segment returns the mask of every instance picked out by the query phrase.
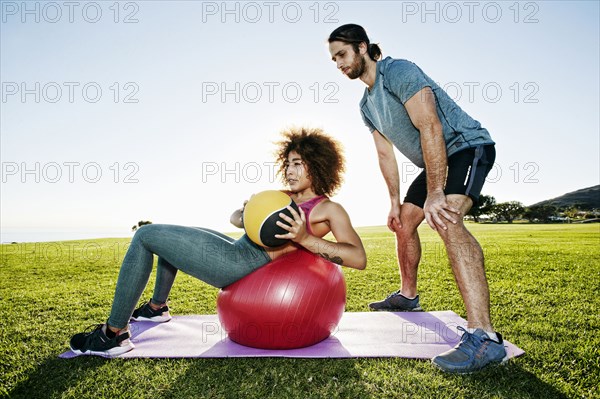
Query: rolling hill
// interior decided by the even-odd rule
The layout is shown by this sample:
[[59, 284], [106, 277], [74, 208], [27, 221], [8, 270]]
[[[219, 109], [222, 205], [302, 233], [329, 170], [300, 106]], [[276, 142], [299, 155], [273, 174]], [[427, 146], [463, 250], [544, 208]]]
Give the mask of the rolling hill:
[[561, 208], [566, 208], [571, 206], [575, 206], [582, 210], [600, 209], [600, 185], [590, 187], [567, 193], [558, 197], [542, 201], [530, 206], [545, 205], [552, 205]]

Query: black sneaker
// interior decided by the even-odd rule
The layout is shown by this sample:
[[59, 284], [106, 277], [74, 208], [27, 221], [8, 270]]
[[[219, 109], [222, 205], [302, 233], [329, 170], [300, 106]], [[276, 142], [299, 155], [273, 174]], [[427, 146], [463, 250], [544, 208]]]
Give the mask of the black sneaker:
[[423, 311], [420, 305], [418, 295], [413, 299], [407, 298], [401, 294], [399, 290], [389, 295], [386, 299], [378, 302], [373, 302], [369, 304], [370, 309], [378, 311], [395, 311], [399, 312], [416, 311]]
[[148, 301], [135, 310], [131, 316], [130, 320], [137, 321], [150, 321], [158, 323], [168, 322], [172, 318], [169, 313], [169, 309], [167, 305], [157, 310], [152, 309]]
[[86, 332], [75, 334], [70, 341], [70, 347], [73, 352], [79, 355], [93, 355], [105, 357], [114, 357], [130, 351], [135, 347], [130, 340], [130, 335], [129, 331], [124, 331], [112, 338], [108, 338], [105, 333], [106, 324], [100, 324], [95, 326], [94, 330], [90, 332]]

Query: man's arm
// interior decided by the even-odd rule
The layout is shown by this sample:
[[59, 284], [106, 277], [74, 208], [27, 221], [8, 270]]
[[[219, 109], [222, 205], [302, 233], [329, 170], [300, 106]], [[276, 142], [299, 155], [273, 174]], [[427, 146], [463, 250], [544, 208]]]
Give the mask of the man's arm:
[[408, 114], [413, 124], [419, 131], [425, 165], [427, 181], [427, 198], [424, 208], [425, 217], [428, 224], [434, 229], [440, 228], [447, 229], [442, 217], [455, 224], [457, 220], [447, 212], [459, 213], [459, 211], [448, 204], [443, 190], [447, 172], [447, 153], [441, 123], [437, 115], [435, 97], [430, 87], [425, 87], [418, 92], [404, 104]]
[[378, 156], [380, 169], [388, 188], [391, 205], [391, 209], [389, 214], [387, 223], [388, 227], [391, 231], [395, 231], [401, 227], [400, 218], [401, 209], [399, 188], [400, 182], [397, 161], [394, 152], [392, 143], [379, 132], [375, 129], [372, 133]]

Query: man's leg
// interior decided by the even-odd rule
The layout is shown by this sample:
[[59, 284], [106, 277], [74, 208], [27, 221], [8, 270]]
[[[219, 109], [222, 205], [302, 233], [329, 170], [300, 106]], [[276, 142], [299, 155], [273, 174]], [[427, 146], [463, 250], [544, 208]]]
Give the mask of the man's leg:
[[417, 277], [418, 267], [421, 256], [421, 244], [417, 228], [424, 219], [423, 209], [411, 203], [404, 203], [401, 208], [401, 220], [402, 228], [396, 231], [396, 242], [397, 256], [401, 280], [401, 288], [400, 293], [408, 298], [414, 298], [417, 294]]
[[480, 370], [488, 365], [502, 363], [508, 359], [501, 334], [493, 332], [490, 317], [490, 304], [488, 284], [485, 275], [483, 253], [479, 244], [466, 228], [461, 219], [469, 210], [473, 201], [467, 196], [454, 194], [450, 194], [445, 197], [450, 205], [460, 210], [461, 214], [456, 224], [447, 223], [448, 230], [438, 230], [445, 244], [453, 272], [467, 311], [468, 329], [457, 327], [464, 332], [458, 345], [452, 349], [432, 358], [432, 363], [444, 371], [454, 373], [470, 373]]
[[417, 276], [418, 266], [421, 255], [421, 247], [417, 229], [424, 218], [423, 209], [409, 202], [405, 202], [401, 208], [401, 213], [400, 217], [402, 228], [396, 231], [396, 245], [401, 282], [401, 289], [389, 295], [388, 297], [381, 301], [370, 303], [369, 306], [372, 310], [385, 311], [422, 311], [417, 293]]
[[458, 218], [457, 224], [447, 223], [448, 230], [438, 230], [440, 235], [444, 242], [455, 279], [467, 310], [468, 328], [479, 328], [489, 332], [493, 331], [490, 319], [490, 304], [488, 284], [485, 274], [483, 252], [480, 245], [467, 229], [462, 221], [463, 216], [469, 211], [472, 205], [472, 200], [467, 196], [455, 194], [447, 195], [448, 204], [462, 211]]

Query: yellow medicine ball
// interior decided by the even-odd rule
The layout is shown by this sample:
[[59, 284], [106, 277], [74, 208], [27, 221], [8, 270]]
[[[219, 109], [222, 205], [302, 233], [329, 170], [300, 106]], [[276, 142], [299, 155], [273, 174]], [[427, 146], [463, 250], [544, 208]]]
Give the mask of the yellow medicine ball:
[[276, 221], [280, 220], [284, 223], [287, 223], [280, 218], [279, 213], [283, 213], [292, 218], [291, 212], [285, 208], [289, 205], [299, 213], [298, 207], [289, 195], [277, 190], [268, 190], [256, 194], [250, 198], [244, 209], [243, 216], [243, 222], [246, 233], [253, 242], [264, 247], [278, 247], [288, 242], [289, 240], [273, 237], [277, 234], [286, 234], [288, 231], [276, 225]]

